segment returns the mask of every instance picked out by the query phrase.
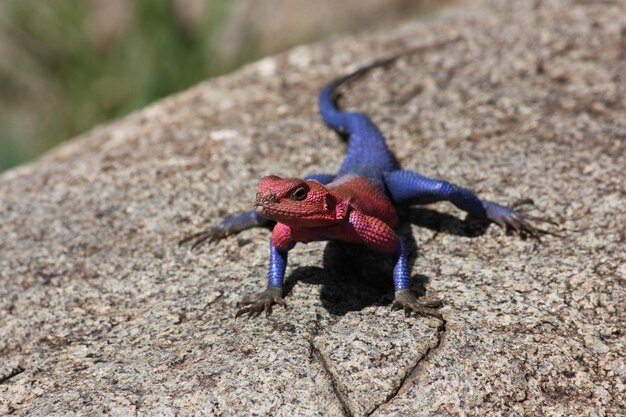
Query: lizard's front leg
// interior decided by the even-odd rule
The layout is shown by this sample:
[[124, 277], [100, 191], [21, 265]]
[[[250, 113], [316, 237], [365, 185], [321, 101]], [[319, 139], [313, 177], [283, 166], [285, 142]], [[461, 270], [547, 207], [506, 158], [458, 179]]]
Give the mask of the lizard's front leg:
[[397, 252], [398, 256], [398, 260], [394, 268], [393, 274], [395, 293], [395, 298], [391, 307], [393, 311], [403, 309], [408, 318], [412, 312], [418, 314], [429, 315], [437, 318], [443, 320], [442, 315], [434, 309], [442, 307], [443, 304], [441, 300], [428, 298], [417, 298], [410, 289], [410, 275], [407, 263], [407, 257], [405, 251], [404, 245], [401, 241]]
[[277, 304], [287, 308], [287, 306], [282, 296], [284, 279], [288, 257], [288, 251], [295, 246], [295, 242], [291, 238], [291, 231], [289, 227], [278, 222], [273, 231], [272, 238], [270, 245], [270, 263], [268, 275], [268, 284], [266, 289], [262, 292], [254, 296], [245, 296], [238, 304], [240, 308], [235, 315], [236, 318], [246, 313], [250, 317], [255, 317], [259, 315], [264, 311], [269, 316], [272, 312], [273, 305]]
[[392, 310], [403, 309], [407, 317], [413, 313], [433, 316], [443, 321], [442, 315], [435, 310], [443, 305], [441, 301], [422, 297], [418, 299], [410, 289], [410, 274], [404, 245], [395, 232], [386, 224], [379, 219], [365, 215], [354, 209], [350, 214], [349, 221], [355, 231], [365, 244], [375, 250], [386, 253], [393, 252], [398, 256], [393, 273], [395, 295]]

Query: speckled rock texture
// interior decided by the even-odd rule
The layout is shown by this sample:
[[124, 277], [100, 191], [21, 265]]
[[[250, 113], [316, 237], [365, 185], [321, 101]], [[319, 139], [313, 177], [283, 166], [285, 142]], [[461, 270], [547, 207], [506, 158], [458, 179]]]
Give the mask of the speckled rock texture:
[[[37, 161], [0, 176], [0, 413], [18, 416], [126, 415], [155, 416], [342, 416], [458, 416], [624, 416], [626, 404], [626, 230], [626, 4], [622, 1], [510, 1], [480, 2], [454, 9], [428, 22], [409, 23], [393, 30], [307, 46], [251, 65], [234, 74], [205, 83], [108, 126], [99, 127]], [[270, 173], [288, 177], [337, 169], [346, 145], [319, 120], [315, 97], [324, 83], [360, 65], [393, 52], [421, 46], [416, 52], [344, 88], [342, 106], [365, 110], [381, 128], [403, 167], [472, 187], [484, 197], [505, 203], [532, 196], [537, 206], [533, 211], [559, 221], [558, 236], [545, 236], [541, 242], [506, 234], [496, 226], [483, 227], [446, 203], [407, 210], [399, 232], [413, 252], [414, 288], [445, 300], [444, 321], [392, 312], [391, 260], [358, 247], [321, 243], [297, 246], [290, 255], [286, 298], [290, 309], [277, 308], [271, 318], [234, 319], [236, 300], [265, 286], [269, 230], [251, 229], [193, 253], [176, 245], [180, 237], [213, 224], [228, 213], [250, 210], [258, 179]]]

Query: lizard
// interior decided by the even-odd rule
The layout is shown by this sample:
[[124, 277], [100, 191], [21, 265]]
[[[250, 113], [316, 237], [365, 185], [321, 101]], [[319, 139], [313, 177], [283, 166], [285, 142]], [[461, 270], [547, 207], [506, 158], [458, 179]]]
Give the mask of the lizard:
[[553, 222], [548, 219], [530, 216], [517, 209], [523, 205], [534, 203], [529, 199], [521, 200], [508, 207], [479, 197], [471, 190], [444, 180], [433, 179], [411, 171], [400, 169], [381, 132], [365, 113], [342, 111], [337, 104], [338, 88], [344, 84], [362, 76], [374, 68], [389, 65], [403, 53], [374, 61], [330, 82], [322, 89], [318, 99], [319, 111], [326, 125], [347, 139], [347, 151], [337, 174], [314, 174], [299, 178], [283, 178], [273, 175], [261, 178], [254, 201], [254, 210], [225, 219], [216, 226], [188, 236], [179, 243], [192, 242], [192, 250], [206, 242], [214, 242], [249, 228], [274, 224], [270, 242], [270, 262], [266, 289], [255, 296], [246, 296], [237, 304], [240, 308], [234, 317], [243, 315], [256, 316], [264, 312], [269, 316], [275, 304], [288, 308], [283, 296], [283, 286], [289, 251], [298, 243], [326, 240], [335, 240], [364, 244], [375, 251], [390, 254], [396, 258], [393, 271], [394, 299], [390, 309], [404, 311], [405, 315], [420, 314], [443, 319], [437, 309], [443, 305], [440, 300], [427, 297], [417, 298], [410, 288], [411, 279], [405, 246], [393, 228], [398, 222], [397, 208], [401, 206], [448, 201], [471, 216], [482, 218], [521, 235], [537, 238], [548, 232], [533, 225], [531, 221]]

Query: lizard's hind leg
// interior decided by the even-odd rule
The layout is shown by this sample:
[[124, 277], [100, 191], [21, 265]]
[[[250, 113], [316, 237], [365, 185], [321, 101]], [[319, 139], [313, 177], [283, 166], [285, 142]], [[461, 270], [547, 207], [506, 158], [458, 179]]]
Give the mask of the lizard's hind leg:
[[204, 243], [211, 243], [250, 228], [268, 225], [271, 221], [262, 217], [255, 211], [250, 211], [224, 220], [216, 226], [188, 236], [179, 241], [179, 247], [190, 242], [192, 251]]
[[528, 235], [538, 240], [542, 234], [554, 234], [533, 225], [528, 221], [556, 223], [549, 219], [525, 215], [523, 211], [516, 210], [516, 207], [530, 204], [533, 200], [527, 199], [521, 200], [511, 207], [507, 207], [491, 201], [481, 199], [471, 190], [445, 181], [432, 179], [410, 171], [397, 170], [385, 174], [385, 182], [394, 202], [398, 204], [408, 203], [413, 204], [426, 204], [441, 201], [449, 201], [460, 209], [473, 216], [486, 218], [505, 229], [512, 229], [522, 236]]

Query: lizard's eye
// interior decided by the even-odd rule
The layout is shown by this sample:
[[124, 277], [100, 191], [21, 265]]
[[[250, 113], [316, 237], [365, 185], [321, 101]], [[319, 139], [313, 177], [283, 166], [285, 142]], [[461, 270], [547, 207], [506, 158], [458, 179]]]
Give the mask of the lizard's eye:
[[296, 201], [302, 201], [306, 199], [307, 195], [307, 191], [304, 187], [300, 187], [295, 190], [294, 190], [290, 196], [290, 199]]

